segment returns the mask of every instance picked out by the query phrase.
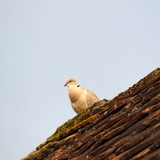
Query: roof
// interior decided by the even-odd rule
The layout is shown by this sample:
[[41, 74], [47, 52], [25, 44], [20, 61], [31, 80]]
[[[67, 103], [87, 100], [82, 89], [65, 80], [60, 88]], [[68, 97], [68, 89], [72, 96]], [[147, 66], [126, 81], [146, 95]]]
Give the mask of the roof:
[[38, 146], [35, 151], [32, 152], [22, 160], [80, 160], [105, 160], [103, 159], [112, 160], [127, 160], [142, 159], [147, 160], [152, 159], [156, 160], [160, 159], [160, 68], [158, 68], [152, 72], [148, 75], [135, 84], [127, 90], [121, 93], [117, 96], [111, 100], [102, 100], [97, 102], [92, 106], [80, 114], [69, 120], [57, 129], [55, 133], [49, 137], [46, 141]]

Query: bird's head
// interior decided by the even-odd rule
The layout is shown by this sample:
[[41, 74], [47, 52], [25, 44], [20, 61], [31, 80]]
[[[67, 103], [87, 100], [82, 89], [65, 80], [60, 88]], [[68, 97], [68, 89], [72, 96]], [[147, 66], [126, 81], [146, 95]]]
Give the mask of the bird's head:
[[64, 84], [64, 88], [65, 86], [69, 87], [69, 86], [74, 85], [78, 86], [78, 82], [73, 78], [68, 78], [66, 81], [65, 85]]

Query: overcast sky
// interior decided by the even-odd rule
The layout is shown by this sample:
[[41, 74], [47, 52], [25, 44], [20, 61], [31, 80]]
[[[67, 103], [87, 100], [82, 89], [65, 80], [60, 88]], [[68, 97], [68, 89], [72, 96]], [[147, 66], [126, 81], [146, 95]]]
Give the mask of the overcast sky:
[[67, 78], [72, 77], [77, 79], [80, 85], [92, 91], [101, 99], [111, 99], [127, 89], [156, 68], [160, 66], [160, 0], [134, 0], [130, 1], [124, 0], [121, 1], [117, 0], [81, 0], [77, 1], [71, 0], [33, 0], [17, 0], [13, 1], [9, 0], [2, 0], [0, 7], [0, 115], [0, 159], [7, 160], [17, 160], [22, 158], [35, 149], [38, 145], [46, 140], [50, 135], [54, 133], [57, 127], [61, 125], [69, 119], [73, 118], [76, 114], [71, 107], [67, 92], [67, 88], [63, 87]]

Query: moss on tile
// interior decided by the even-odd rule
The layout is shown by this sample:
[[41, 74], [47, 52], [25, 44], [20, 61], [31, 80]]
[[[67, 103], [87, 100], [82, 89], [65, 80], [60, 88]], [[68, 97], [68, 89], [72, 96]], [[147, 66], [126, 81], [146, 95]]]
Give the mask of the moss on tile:
[[50, 148], [54, 148], [54, 150], [58, 149], [59, 147], [59, 141], [68, 136], [79, 129], [79, 128], [87, 123], [91, 122], [92, 120], [96, 118], [97, 115], [96, 114], [90, 117], [89, 110], [87, 109], [80, 114], [75, 116], [74, 118], [70, 119], [62, 125], [59, 127], [57, 129], [54, 134], [53, 134], [43, 143], [38, 146], [35, 151], [31, 152], [28, 156], [22, 159], [23, 160], [40, 160], [47, 156], [50, 152]]

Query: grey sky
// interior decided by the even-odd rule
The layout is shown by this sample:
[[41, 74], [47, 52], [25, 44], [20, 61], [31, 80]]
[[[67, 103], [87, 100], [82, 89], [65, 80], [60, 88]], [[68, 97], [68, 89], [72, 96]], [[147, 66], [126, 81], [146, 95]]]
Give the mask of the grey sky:
[[30, 1], [24, 0], [22, 1], [18, 0], [14, 1], [6, 0], [8, 1], [1, 1], [0, 10], [0, 74], [1, 78], [0, 85], [0, 126], [1, 130], [0, 135], [0, 159], [10, 160], [11, 159], [20, 159], [35, 149], [38, 145], [46, 140], [46, 138], [53, 134], [57, 127], [76, 115], [70, 106], [70, 102], [67, 93], [67, 88], [62, 87], [68, 77], [76, 78], [80, 84], [86, 88], [91, 90], [101, 99], [107, 98], [111, 99], [121, 92], [127, 89], [160, 65], [160, 0], [155, 0], [151, 1], [147, 0], [143, 1], [136, 0], [132, 1], [122, 0], [100, 0], [102, 1], [88, 0], [74, 1], [50, 0], [46, 1], [38, 0]]

